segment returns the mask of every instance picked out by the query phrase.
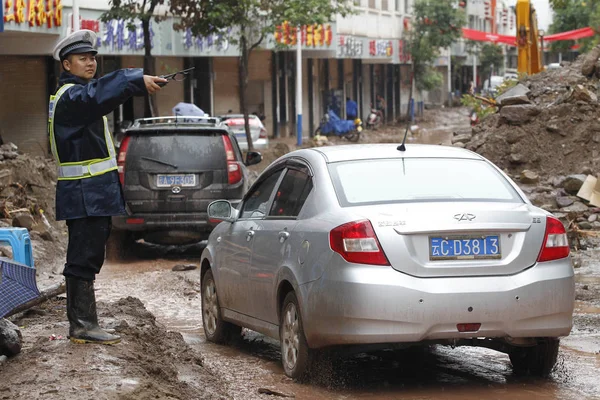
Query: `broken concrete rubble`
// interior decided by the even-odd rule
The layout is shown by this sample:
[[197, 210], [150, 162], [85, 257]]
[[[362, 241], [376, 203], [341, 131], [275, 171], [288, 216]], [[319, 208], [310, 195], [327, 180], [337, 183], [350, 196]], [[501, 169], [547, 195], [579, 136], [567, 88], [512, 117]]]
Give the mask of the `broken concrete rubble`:
[[502, 107], [500, 110], [500, 114], [509, 124], [516, 125], [520, 125], [526, 123], [530, 121], [536, 116], [540, 114], [540, 109], [534, 105], [521, 104], [517, 105], [513, 105]]
[[498, 106], [502, 107], [511, 105], [526, 104], [530, 104], [531, 102], [528, 97], [528, 93], [529, 95], [531, 89], [520, 83], [515, 86], [499, 96], [495, 99]]
[[16, 355], [21, 351], [22, 343], [22, 336], [20, 331], [18, 327], [11, 322], [5, 319], [0, 319], [0, 355], [4, 355], [10, 357]]

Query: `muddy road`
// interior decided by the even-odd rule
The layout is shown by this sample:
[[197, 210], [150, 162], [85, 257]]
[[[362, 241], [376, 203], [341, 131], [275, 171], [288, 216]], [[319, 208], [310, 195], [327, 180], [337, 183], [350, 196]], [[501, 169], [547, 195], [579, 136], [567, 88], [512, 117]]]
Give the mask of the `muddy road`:
[[[423, 350], [385, 351], [372, 354], [358, 354], [334, 361], [309, 383], [300, 385], [285, 377], [279, 361], [279, 343], [245, 329], [241, 342], [231, 346], [221, 346], [206, 342], [202, 333], [199, 285], [199, 270], [175, 272], [171, 268], [177, 264], [197, 263], [202, 244], [187, 249], [183, 254], [164, 254], [155, 259], [140, 259], [124, 263], [106, 265], [97, 283], [99, 300], [111, 301], [126, 294], [140, 299], [151, 313], [170, 330], [180, 332], [188, 345], [204, 357], [204, 365], [219, 373], [229, 397], [236, 399], [272, 398], [258, 392], [265, 388], [300, 399], [480, 399], [600, 399], [600, 330], [600, 306], [597, 302], [600, 285], [600, 252], [588, 251], [576, 255], [578, 296], [575, 323], [572, 335], [562, 341], [561, 351], [556, 369], [548, 380], [527, 379], [514, 377], [507, 355], [485, 349], [455, 348], [438, 346]], [[151, 257], [145, 249], [146, 257]]]
[[[206, 342], [202, 331], [199, 270], [173, 271], [174, 266], [180, 264], [198, 264], [203, 247], [201, 243], [193, 246], [168, 248], [136, 243], [133, 258], [123, 262], [106, 264], [97, 280], [96, 289], [101, 325], [114, 329], [123, 337], [123, 343], [113, 346], [83, 346], [71, 344], [66, 338], [68, 326], [63, 295], [12, 319], [23, 333], [23, 351], [18, 356], [0, 363], [0, 399], [238, 399], [274, 399], [282, 395], [303, 399], [536, 399], [600, 399], [600, 247], [598, 242], [588, 250], [573, 252], [577, 283], [577, 297], [575, 323], [571, 336], [563, 339], [556, 369], [547, 380], [518, 378], [513, 375], [508, 356], [487, 349], [453, 348], [437, 346], [421, 350], [385, 351], [368, 354], [356, 354], [328, 362], [311, 382], [299, 384], [286, 377], [280, 364], [279, 343], [246, 329], [237, 343], [230, 346], [221, 346]], [[467, 109], [429, 111], [430, 119], [421, 122], [408, 136], [407, 143], [450, 144], [453, 132], [469, 129]], [[38, 284], [42, 289], [62, 280], [62, 254], [53, 261], [41, 258], [38, 267]], [[405, 129], [388, 128], [361, 136], [361, 142], [401, 142]], [[262, 169], [275, 158], [275, 154], [267, 154]], [[343, 139], [331, 138], [332, 143], [345, 143]], [[292, 140], [281, 142], [292, 148]], [[64, 249], [57, 245], [55, 251], [64, 253]]]

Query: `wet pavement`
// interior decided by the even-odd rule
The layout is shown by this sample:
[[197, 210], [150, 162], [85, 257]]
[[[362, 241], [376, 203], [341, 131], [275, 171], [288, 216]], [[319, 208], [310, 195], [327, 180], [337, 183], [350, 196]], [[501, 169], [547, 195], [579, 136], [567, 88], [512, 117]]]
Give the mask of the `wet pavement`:
[[[129, 262], [105, 265], [97, 283], [99, 300], [112, 300], [128, 295], [140, 298], [150, 312], [171, 330], [180, 332], [187, 343], [204, 355], [204, 364], [227, 381], [227, 391], [236, 399], [261, 399], [277, 397], [258, 393], [261, 387], [300, 399], [367, 399], [372, 400], [395, 399], [509, 399], [513, 400], [528, 399], [600, 399], [600, 299], [597, 295], [600, 291], [600, 253], [586, 253], [576, 270], [578, 287], [588, 287], [592, 289], [584, 300], [579, 299], [576, 304], [575, 323], [571, 336], [562, 340], [557, 366], [549, 379], [519, 378], [513, 375], [508, 356], [488, 349], [463, 347], [454, 349], [441, 346], [400, 351], [382, 351], [370, 354], [360, 354], [323, 363], [316, 378], [306, 384], [299, 384], [286, 377], [280, 364], [279, 342], [247, 330], [242, 331], [242, 340], [232, 346], [221, 346], [206, 342], [203, 335], [201, 316], [199, 270], [175, 272], [170, 269], [177, 264], [198, 263], [203, 244], [182, 248], [172, 247], [168, 249], [143, 245], [138, 248], [138, 259]], [[423, 122], [416, 133], [409, 133], [407, 143], [449, 144], [453, 133], [469, 129], [467, 111], [459, 110], [446, 113], [447, 123], [438, 121], [436, 126]], [[377, 136], [383, 141], [400, 141], [397, 127]]]
[[[370, 354], [360, 354], [324, 363], [316, 378], [305, 384], [295, 383], [284, 375], [279, 359], [279, 346], [276, 341], [244, 329], [242, 341], [230, 346], [221, 346], [206, 342], [202, 332], [199, 283], [199, 270], [176, 272], [170, 270], [174, 265], [184, 263], [198, 263], [202, 245], [175, 254], [167, 252], [159, 254], [143, 250], [143, 259], [105, 266], [97, 284], [99, 300], [112, 300], [128, 295], [140, 298], [151, 313], [171, 330], [180, 332], [188, 343], [204, 356], [204, 365], [223, 377], [228, 386], [227, 391], [236, 399], [257, 399], [274, 397], [258, 393], [260, 388], [265, 388], [300, 399], [508, 399], [600, 399], [600, 332], [600, 305], [590, 301], [578, 301], [572, 335], [562, 341], [558, 365], [548, 380], [520, 378], [513, 376], [508, 356], [486, 349], [461, 347], [455, 349], [439, 346], [423, 350], [383, 351]], [[600, 263], [589, 262], [577, 270], [578, 284], [600, 282]]]

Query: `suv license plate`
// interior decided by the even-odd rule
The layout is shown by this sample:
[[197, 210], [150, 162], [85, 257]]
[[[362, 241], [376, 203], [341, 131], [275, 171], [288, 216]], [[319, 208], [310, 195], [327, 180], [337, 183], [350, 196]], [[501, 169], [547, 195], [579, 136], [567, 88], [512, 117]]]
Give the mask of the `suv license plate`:
[[196, 186], [196, 174], [187, 174], [177, 175], [171, 174], [169, 175], [157, 175], [157, 187], [169, 187], [174, 186], [191, 187]]
[[501, 259], [500, 241], [498, 235], [492, 235], [488, 236], [465, 236], [443, 237], [429, 237], [430, 247], [430, 260], [434, 261], [451, 260], [472, 260]]

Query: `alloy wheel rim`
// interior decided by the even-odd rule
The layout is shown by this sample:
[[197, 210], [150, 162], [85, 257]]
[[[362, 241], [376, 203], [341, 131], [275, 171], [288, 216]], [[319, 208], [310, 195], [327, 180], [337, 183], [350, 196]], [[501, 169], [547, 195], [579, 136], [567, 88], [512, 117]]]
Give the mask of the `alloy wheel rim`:
[[214, 280], [210, 279], [207, 283], [202, 300], [203, 315], [203, 319], [205, 327], [206, 333], [212, 335], [215, 333], [217, 326], [218, 306], [217, 301], [216, 287], [215, 286]]
[[299, 326], [298, 315], [296, 306], [292, 303], [287, 306], [284, 314], [282, 334], [283, 342], [282, 348], [283, 360], [288, 369], [293, 369], [296, 365], [298, 359], [299, 347]]

